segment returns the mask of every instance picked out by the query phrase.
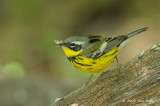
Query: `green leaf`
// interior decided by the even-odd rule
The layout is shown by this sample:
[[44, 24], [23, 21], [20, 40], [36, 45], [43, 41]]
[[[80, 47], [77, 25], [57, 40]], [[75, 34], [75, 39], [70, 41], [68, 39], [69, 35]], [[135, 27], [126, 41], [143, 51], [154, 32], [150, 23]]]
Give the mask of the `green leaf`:
[[23, 65], [18, 62], [11, 62], [7, 64], [6, 64], [3, 69], [3, 73], [7, 76], [15, 78], [20, 78], [24, 77], [25, 73], [25, 71]]

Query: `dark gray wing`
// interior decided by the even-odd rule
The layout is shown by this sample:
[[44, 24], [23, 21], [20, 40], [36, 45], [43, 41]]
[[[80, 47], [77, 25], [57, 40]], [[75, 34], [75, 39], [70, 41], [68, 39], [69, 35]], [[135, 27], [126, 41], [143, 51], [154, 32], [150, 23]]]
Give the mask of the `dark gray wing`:
[[92, 35], [88, 36], [88, 40], [85, 44], [83, 48], [82, 55], [89, 58], [92, 58], [94, 53], [97, 52], [98, 52], [98, 51], [100, 47], [103, 43], [105, 38], [101, 36], [94, 35], [90, 36]]
[[123, 42], [124, 44], [129, 39], [134, 36], [148, 29], [146, 28], [148, 27], [144, 28], [143, 28], [130, 33], [127, 35], [123, 35], [115, 37], [110, 37], [106, 38], [99, 36], [90, 36], [90, 38], [89, 39], [95, 43], [93, 44], [89, 44], [89, 43], [86, 45], [85, 46], [83, 55], [89, 58], [96, 59], [105, 54], [117, 46], [118, 47], [119, 47], [123, 46]]
[[128, 38], [127, 36], [123, 35], [122, 36], [114, 37], [109, 37], [105, 39], [105, 41], [101, 44], [102, 45], [98, 47], [100, 47], [97, 51], [93, 53], [91, 57], [92, 59], [96, 59], [105, 54], [117, 46], [119, 46], [122, 42]]
[[103, 53], [104, 54], [108, 52], [117, 46], [118, 47], [119, 47], [121, 43], [127, 39], [128, 37], [124, 35], [120, 35], [122, 36], [112, 37], [110, 37], [106, 39], [107, 44], [108, 44]]

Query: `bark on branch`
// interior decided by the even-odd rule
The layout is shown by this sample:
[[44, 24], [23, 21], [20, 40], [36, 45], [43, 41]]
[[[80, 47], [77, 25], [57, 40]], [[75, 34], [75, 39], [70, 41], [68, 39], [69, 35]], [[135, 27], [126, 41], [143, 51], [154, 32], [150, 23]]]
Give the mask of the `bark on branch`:
[[86, 86], [79, 89], [66, 96], [52, 104], [52, 106], [69, 106], [67, 105], [76, 106], [106, 106], [110, 105], [121, 106], [135, 105], [139, 104], [144, 105], [156, 105], [160, 104], [160, 43], [156, 45], [155, 45], [147, 51], [143, 52], [138, 56], [133, 59], [129, 62], [123, 65], [121, 70], [116, 70], [118, 69], [111, 70], [104, 72], [95, 80]]

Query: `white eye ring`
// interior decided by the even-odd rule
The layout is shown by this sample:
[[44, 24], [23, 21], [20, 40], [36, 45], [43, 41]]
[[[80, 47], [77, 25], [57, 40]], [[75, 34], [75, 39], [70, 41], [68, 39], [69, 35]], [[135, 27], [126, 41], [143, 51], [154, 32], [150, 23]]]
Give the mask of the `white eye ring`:
[[70, 46], [71, 48], [75, 48], [75, 46]]

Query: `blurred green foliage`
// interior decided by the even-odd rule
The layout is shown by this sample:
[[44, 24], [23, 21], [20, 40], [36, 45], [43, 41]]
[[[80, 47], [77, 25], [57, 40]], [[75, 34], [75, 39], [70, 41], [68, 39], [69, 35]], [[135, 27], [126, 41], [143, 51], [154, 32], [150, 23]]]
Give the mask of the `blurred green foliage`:
[[18, 62], [10, 62], [6, 64], [3, 69], [3, 73], [7, 76], [15, 78], [20, 78], [24, 77], [25, 73], [25, 72], [24, 68], [22, 64]]

